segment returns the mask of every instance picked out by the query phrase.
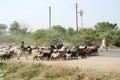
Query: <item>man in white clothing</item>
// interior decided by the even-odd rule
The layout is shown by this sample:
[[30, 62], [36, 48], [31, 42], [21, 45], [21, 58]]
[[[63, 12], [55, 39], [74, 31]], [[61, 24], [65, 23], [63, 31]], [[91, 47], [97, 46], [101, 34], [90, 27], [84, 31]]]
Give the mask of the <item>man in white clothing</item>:
[[108, 50], [106, 46], [106, 42], [105, 37], [102, 41], [102, 46], [101, 44], [100, 50], [106, 49], [107, 50]]

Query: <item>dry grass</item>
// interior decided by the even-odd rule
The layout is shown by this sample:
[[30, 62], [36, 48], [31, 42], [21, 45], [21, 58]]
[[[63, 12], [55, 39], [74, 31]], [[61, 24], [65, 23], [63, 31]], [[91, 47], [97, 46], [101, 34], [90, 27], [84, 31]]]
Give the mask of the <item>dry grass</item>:
[[3, 76], [5, 80], [14, 80], [12, 79], [17, 80], [110, 80], [119, 79], [120, 77], [120, 73], [105, 72], [101, 71], [92, 70], [92, 69], [87, 70], [83, 70], [76, 68], [67, 68], [66, 66], [66, 68], [48, 66], [42, 65], [41, 63], [35, 64], [31, 63], [33, 64], [22, 63], [20, 61], [19, 63], [15, 63], [9, 64], [11, 63], [5, 63], [1, 65], [5, 68], [3, 69], [8, 71], [3, 75], [5, 76]]

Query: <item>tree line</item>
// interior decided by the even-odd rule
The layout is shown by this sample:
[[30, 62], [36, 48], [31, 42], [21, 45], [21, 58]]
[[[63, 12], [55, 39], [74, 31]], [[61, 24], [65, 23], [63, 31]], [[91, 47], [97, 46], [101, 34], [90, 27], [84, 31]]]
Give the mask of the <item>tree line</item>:
[[2, 44], [6, 43], [13, 44], [20, 44], [20, 41], [23, 40], [27, 43], [25, 44], [36, 45], [44, 45], [55, 44], [63, 43], [69, 45], [86, 45], [90, 46], [95, 45], [101, 45], [101, 42], [103, 38], [106, 38], [107, 44], [107, 46], [112, 47], [120, 47], [120, 30], [116, 23], [104, 22], [99, 22], [94, 26], [90, 28], [84, 28], [80, 29], [77, 31], [72, 27], [70, 27], [67, 29], [64, 27], [60, 25], [53, 25], [51, 29], [38, 29], [35, 31], [34, 32], [28, 31], [29, 27], [30, 26], [20, 24], [18, 21], [14, 21], [13, 24], [12, 22], [9, 28], [6, 24], [0, 24], [0, 43]]

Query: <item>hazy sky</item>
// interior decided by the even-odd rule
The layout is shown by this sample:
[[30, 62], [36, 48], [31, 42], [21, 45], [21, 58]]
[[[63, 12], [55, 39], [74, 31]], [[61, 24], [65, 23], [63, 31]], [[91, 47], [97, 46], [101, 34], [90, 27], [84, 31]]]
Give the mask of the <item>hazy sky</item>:
[[[23, 24], [29, 25], [29, 29], [32, 30], [34, 30], [44, 28], [48, 28], [49, 24], [49, 16], [48, 14], [49, 10], [49, 6], [51, 6], [52, 12], [52, 25], [60, 25], [66, 28], [71, 27], [75, 28], [76, 25], [75, 20], [75, 4], [77, 1], [78, 5], [78, 11], [83, 9], [84, 13], [83, 17], [84, 27], [94, 27], [94, 26], [97, 22], [108, 21], [112, 23], [117, 23], [120, 28], [120, 0], [0, 0], [0, 23], [3, 23], [8, 25], [8, 26], [15, 20]], [[79, 28], [80, 26], [80, 16], [78, 13], [79, 21]]]

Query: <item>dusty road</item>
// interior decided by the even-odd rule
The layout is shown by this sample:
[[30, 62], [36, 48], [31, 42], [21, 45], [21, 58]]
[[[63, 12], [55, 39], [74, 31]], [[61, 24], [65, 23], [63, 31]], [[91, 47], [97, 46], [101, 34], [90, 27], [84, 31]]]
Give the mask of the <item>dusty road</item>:
[[69, 67], [74, 68], [78, 67], [76, 68], [87, 69], [93, 69], [103, 71], [118, 72], [120, 73], [120, 51], [99, 51], [99, 55], [97, 56], [90, 56], [85, 59], [78, 58], [80, 59], [76, 60], [66, 60], [62, 61], [58, 60], [54, 60], [50, 61], [52, 60], [48, 61], [46, 60], [42, 60], [36, 61], [32, 60], [32, 58], [30, 55], [28, 61], [25, 57], [21, 57], [20, 61], [19, 59], [18, 61], [17, 57], [13, 58], [9, 61], [5, 61], [5, 62], [10, 63], [14, 63], [18, 62], [18, 63], [20, 62], [29, 64], [33, 63], [38, 64], [36, 63], [41, 63], [47, 65], [61, 67]]

